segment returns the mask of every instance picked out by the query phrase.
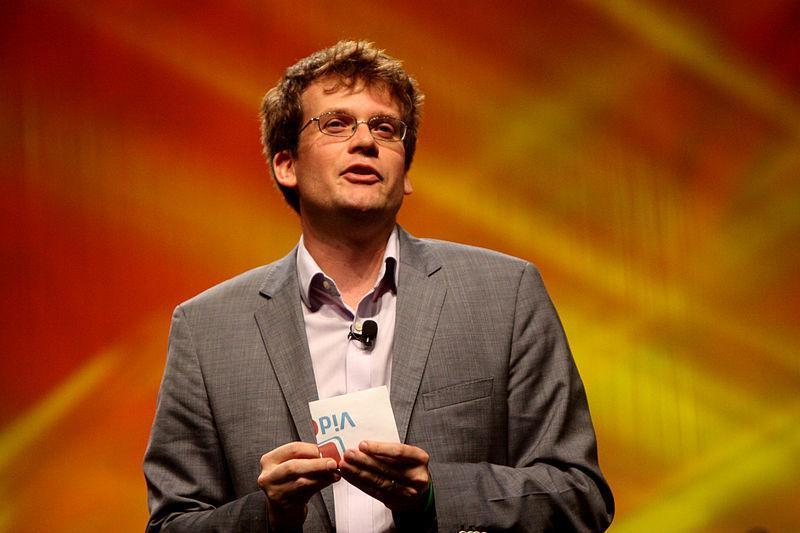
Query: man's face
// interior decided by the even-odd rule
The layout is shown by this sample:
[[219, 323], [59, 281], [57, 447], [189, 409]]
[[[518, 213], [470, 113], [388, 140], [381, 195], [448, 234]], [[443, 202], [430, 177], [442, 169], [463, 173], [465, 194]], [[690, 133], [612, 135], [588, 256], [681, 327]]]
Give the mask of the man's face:
[[[312, 122], [300, 133], [296, 157], [284, 152], [277, 154], [273, 161], [278, 181], [284, 186], [297, 189], [300, 198], [301, 212], [304, 219], [318, 215], [351, 215], [357, 213], [381, 215], [387, 220], [393, 220], [402, 203], [403, 195], [413, 192], [404, 167], [405, 151], [403, 142], [379, 141], [373, 138], [366, 124], [359, 124], [354, 135], [349, 138], [334, 137], [321, 133], [316, 122]], [[330, 91], [336, 84], [336, 78], [323, 78], [311, 84], [302, 95], [303, 125], [311, 118], [333, 111], [345, 112], [361, 121], [377, 116], [401, 117], [399, 106], [386, 89], [379, 85], [366, 85], [360, 82], [348, 87], [341, 85]]]

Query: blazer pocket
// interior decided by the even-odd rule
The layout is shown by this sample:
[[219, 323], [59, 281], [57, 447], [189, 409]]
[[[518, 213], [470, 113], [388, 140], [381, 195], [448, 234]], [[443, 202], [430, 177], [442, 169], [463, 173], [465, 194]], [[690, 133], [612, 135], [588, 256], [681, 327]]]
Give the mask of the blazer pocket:
[[448, 406], [484, 398], [491, 395], [493, 383], [493, 378], [486, 378], [484, 379], [474, 380], [445, 387], [423, 394], [422, 396], [424, 408], [428, 411]]

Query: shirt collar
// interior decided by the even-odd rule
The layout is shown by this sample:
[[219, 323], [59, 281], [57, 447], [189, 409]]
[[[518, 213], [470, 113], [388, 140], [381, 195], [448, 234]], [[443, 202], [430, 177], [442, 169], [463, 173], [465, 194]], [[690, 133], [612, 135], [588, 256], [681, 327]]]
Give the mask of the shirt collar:
[[[304, 239], [302, 234], [298, 245], [297, 260], [297, 273], [301, 298], [304, 304], [314, 313], [325, 301], [317, 296], [321, 293], [320, 289], [324, 288], [333, 298], [340, 298], [339, 292], [334, 281], [323, 272], [304, 245]], [[398, 231], [396, 225], [388, 239], [381, 266], [373, 292], [373, 300], [376, 300], [387, 291], [391, 291], [396, 294], [397, 286], [399, 257]]]

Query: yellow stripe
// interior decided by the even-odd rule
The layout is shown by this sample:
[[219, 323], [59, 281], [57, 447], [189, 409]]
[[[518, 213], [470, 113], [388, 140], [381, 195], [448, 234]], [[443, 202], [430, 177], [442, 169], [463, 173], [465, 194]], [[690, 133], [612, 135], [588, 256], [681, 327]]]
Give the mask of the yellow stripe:
[[[427, 200], [441, 208], [447, 216], [460, 218], [466, 228], [480, 220], [481, 227], [492, 228], [500, 238], [520, 249], [529, 250], [532, 257], [542, 257], [556, 264], [561, 272], [589, 282], [598, 293], [626, 299], [640, 311], [642, 316], [668, 324], [691, 324], [706, 331], [721, 335], [737, 345], [762, 353], [792, 371], [798, 369], [797, 340], [795, 334], [774, 330], [736, 315], [736, 309], [721, 308], [696, 298], [691, 283], [679, 283], [663, 276], [658, 272], [649, 272], [638, 264], [629, 264], [609, 251], [607, 241], [594, 244], [581, 241], [565, 232], [549, 214], [530, 209], [525, 198], [511, 198], [488, 194], [489, 189], [476, 184], [481, 183], [473, 169], [455, 167], [427, 160], [416, 170], [422, 175], [436, 175], [438, 178], [415, 183], [416, 188]], [[664, 210], [672, 209], [680, 199], [668, 196]], [[647, 168], [635, 170], [645, 173]]]
[[775, 415], [764, 414], [766, 422], [756, 430], [751, 431], [745, 430], [693, 465], [688, 474], [681, 475], [677, 481], [664, 485], [660, 496], [654, 497], [648, 505], [636, 513], [621, 517], [613, 529], [614, 533], [637, 533], [651, 530], [654, 524], [668, 524], [669, 530], [674, 533], [704, 531], [719, 517], [741, 504], [751, 502], [761, 497], [765, 493], [783, 488], [792, 491], [800, 472], [800, 426], [798, 425], [800, 406], [796, 404]]
[[629, 0], [586, 0], [586, 3], [594, 5], [627, 29], [633, 31], [654, 47], [661, 50], [673, 59], [687, 66], [721, 88], [749, 103], [754, 108], [787, 128], [795, 134], [800, 134], [800, 111], [791, 98], [772, 87], [755, 72], [737, 63], [734, 57], [725, 55], [698, 26], [674, 13], [660, 12], [642, 3]]
[[[213, 256], [215, 266], [232, 272], [263, 263], [268, 257], [279, 257], [296, 243], [299, 233], [296, 217], [287, 206], [280, 205], [279, 192], [269, 190], [273, 185], [265, 165], [262, 189], [248, 190], [231, 177], [192, 162], [193, 152], [161, 151], [146, 139], [123, 135], [113, 123], [96, 120], [89, 126], [69, 109], [48, 100], [43, 100], [27, 109], [25, 120], [25, 155], [29, 171], [27, 186], [38, 195], [47, 196], [99, 219], [98, 225], [127, 227], [145, 236], [155, 248], [161, 247], [174, 256], [184, 254], [206, 262]], [[267, 201], [271, 195], [279, 209], [274, 209]]]
[[0, 434], [0, 470], [9, 466], [13, 458], [29, 446], [72, 408], [88, 395], [96, 385], [107, 376], [116, 363], [117, 357], [113, 352], [106, 352], [94, 357], [65, 381], [44, 397], [39, 403], [8, 426]]

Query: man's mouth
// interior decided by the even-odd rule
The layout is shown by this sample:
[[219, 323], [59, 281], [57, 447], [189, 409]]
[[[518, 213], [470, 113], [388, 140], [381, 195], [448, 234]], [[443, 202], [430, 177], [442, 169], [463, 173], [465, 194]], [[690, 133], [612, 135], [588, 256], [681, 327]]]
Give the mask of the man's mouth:
[[372, 166], [364, 164], [356, 164], [348, 166], [339, 174], [344, 177], [349, 181], [353, 183], [361, 183], [368, 184], [383, 181], [383, 178], [379, 172]]

